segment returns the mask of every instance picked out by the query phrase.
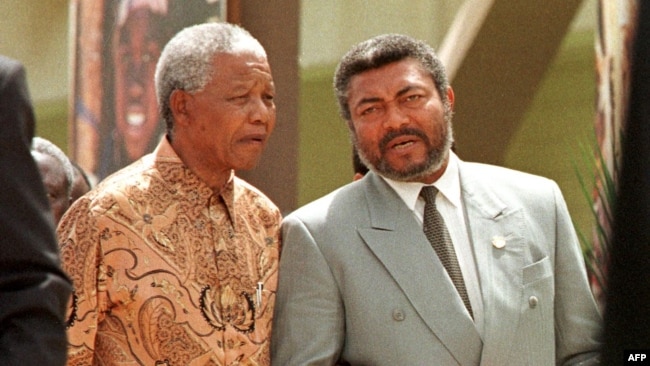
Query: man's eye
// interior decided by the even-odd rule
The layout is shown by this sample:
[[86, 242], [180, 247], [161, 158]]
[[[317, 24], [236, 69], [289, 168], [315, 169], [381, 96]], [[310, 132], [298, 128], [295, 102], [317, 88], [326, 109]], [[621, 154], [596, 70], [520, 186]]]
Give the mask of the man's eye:
[[248, 98], [248, 95], [246, 94], [242, 95], [237, 95], [230, 98], [228, 99], [235, 102], [239, 102], [244, 101]]
[[378, 109], [379, 108], [372, 106], [374, 107], [365, 108], [367, 109], [362, 110], [361, 115], [368, 115], [373, 113], [377, 111]]

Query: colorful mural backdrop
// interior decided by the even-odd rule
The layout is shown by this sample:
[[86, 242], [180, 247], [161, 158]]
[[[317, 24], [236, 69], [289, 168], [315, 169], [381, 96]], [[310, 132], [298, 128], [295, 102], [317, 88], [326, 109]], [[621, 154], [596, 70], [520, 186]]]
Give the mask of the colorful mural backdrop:
[[596, 184], [593, 192], [594, 210], [597, 216], [597, 220], [593, 236], [593, 248], [585, 254], [590, 273], [590, 278], [594, 294], [601, 307], [604, 308], [604, 292], [608, 254], [608, 244], [611, 238], [611, 226], [613, 218], [612, 204], [617, 187], [617, 175], [619, 171], [621, 155], [621, 139], [624, 132], [628, 103], [631, 49], [634, 36], [638, 4], [636, 0], [625, 0], [619, 1], [599, 0], [598, 31], [595, 46], [596, 53], [597, 91], [595, 131], [597, 140], [597, 150], [595, 154], [596, 168]]
[[71, 88], [69, 144], [71, 156], [96, 182], [153, 150], [166, 128], [158, 116], [154, 85], [155, 66], [164, 45], [176, 32], [189, 25], [212, 21], [226, 21], [227, 0], [71, 0], [72, 26], [72, 83]]

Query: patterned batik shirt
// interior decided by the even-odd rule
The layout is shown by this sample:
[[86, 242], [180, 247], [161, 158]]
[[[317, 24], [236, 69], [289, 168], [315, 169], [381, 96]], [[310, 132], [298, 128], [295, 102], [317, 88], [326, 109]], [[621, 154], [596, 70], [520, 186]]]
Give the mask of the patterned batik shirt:
[[257, 189], [233, 175], [218, 195], [187, 168], [164, 138], [155, 151], [103, 181], [96, 189], [77, 201], [62, 219], [58, 231], [63, 266], [72, 279], [75, 287], [68, 316], [69, 365], [269, 365], [271, 324], [277, 280], [281, 215], [276, 206]]

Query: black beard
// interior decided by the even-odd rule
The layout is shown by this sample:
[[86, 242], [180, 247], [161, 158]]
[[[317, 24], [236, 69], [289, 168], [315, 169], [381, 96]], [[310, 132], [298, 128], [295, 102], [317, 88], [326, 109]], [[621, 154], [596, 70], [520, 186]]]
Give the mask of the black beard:
[[[446, 131], [440, 131], [443, 135], [443, 143], [436, 147], [432, 145], [430, 140], [421, 130], [405, 127], [398, 130], [390, 131], [383, 137], [379, 143], [380, 155], [373, 163], [366, 153], [360, 146], [355, 133], [351, 133], [352, 142], [358, 152], [360, 159], [369, 169], [386, 178], [398, 181], [416, 181], [440, 169], [447, 157], [453, 141], [451, 137], [451, 123], [446, 123]], [[428, 153], [426, 161], [420, 164], [412, 166], [405, 170], [398, 170], [394, 169], [382, 158], [391, 140], [401, 135], [410, 135], [419, 137], [426, 145]]]

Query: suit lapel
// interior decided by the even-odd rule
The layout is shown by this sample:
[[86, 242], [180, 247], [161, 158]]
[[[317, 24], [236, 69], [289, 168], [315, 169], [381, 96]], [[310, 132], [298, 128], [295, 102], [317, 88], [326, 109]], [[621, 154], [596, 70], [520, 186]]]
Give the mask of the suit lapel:
[[[484, 189], [485, 185], [472, 175], [471, 167], [461, 162], [460, 171], [462, 191], [470, 235], [478, 271], [483, 301], [485, 321], [484, 344], [481, 360], [482, 364], [506, 364], [508, 355], [503, 346], [513, 344], [517, 325], [521, 312], [520, 308], [523, 287], [521, 272], [523, 265], [524, 239], [525, 225], [521, 209], [507, 207], [492, 191]], [[505, 245], [499, 249], [501, 239]]]
[[412, 213], [394, 191], [381, 178], [370, 172], [364, 181], [366, 185], [366, 193], [371, 219], [371, 228], [359, 228], [359, 233], [370, 248], [394, 279], [425, 323], [461, 365], [474, 365], [479, 363], [482, 342], [472, 320], [467, 316], [461, 300]]

